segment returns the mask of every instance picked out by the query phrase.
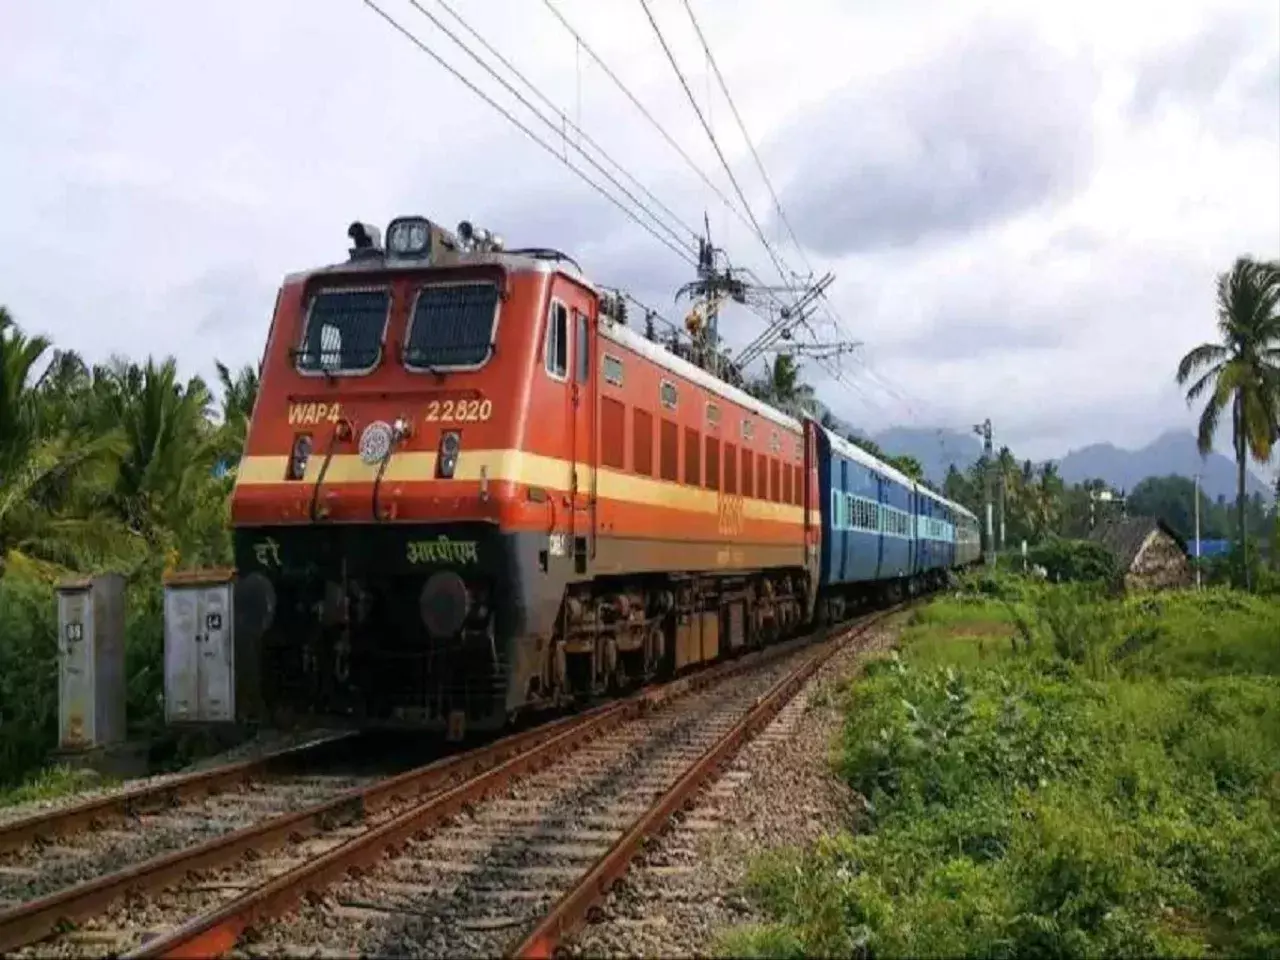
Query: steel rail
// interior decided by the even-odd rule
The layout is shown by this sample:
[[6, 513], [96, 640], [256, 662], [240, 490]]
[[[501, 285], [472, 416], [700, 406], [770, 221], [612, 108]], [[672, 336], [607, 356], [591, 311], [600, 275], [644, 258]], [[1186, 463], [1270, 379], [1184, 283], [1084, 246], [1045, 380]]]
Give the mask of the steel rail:
[[[202, 914], [122, 956], [135, 959], [160, 957], [181, 958], [221, 956], [234, 947], [241, 935], [251, 924], [287, 913], [309, 893], [320, 891], [352, 870], [369, 867], [388, 850], [398, 849], [406, 840], [451, 816], [518, 777], [541, 768], [590, 739], [655, 706], [777, 658], [813, 642], [810, 636], [746, 655], [702, 671], [636, 692], [632, 695], [515, 736], [446, 762], [456, 765], [485, 754], [492, 760], [502, 746], [513, 755], [447, 789], [441, 790], [385, 822], [257, 886], [224, 905]], [[179, 876], [206, 864], [189, 858], [183, 867], [168, 866], [165, 877]], [[273, 822], [267, 825], [272, 836], [288, 838], [298, 825]], [[215, 837], [204, 854], [217, 863], [239, 855], [217, 855]], [[316, 822], [315, 810], [289, 818], [304, 824]], [[258, 846], [261, 840], [236, 841], [239, 850]], [[360, 789], [393, 793], [380, 784]], [[399, 779], [422, 776], [421, 771], [410, 771]], [[6, 947], [0, 922], [0, 951]]]
[[156, 889], [183, 878], [190, 872], [217, 867], [237, 859], [248, 850], [267, 851], [291, 840], [314, 836], [335, 827], [359, 821], [399, 799], [407, 799], [437, 789], [453, 777], [472, 775], [475, 771], [506, 757], [511, 751], [524, 749], [570, 725], [592, 717], [604, 707], [575, 716], [564, 718], [459, 755], [447, 757], [384, 780], [347, 790], [332, 798], [213, 837], [199, 843], [66, 888], [0, 912], [0, 952], [30, 944], [58, 930], [64, 924], [94, 915], [122, 896]]
[[859, 636], [900, 608], [894, 608], [870, 615], [860, 622], [844, 628], [760, 698], [752, 709], [703, 754], [627, 831], [556, 904], [552, 909], [526, 936], [509, 948], [507, 956], [518, 958], [551, 958], [557, 946], [585, 920], [589, 910], [606, 896], [613, 883], [625, 873], [631, 861], [649, 838], [663, 829], [671, 817], [688, 802], [721, 765], [731, 758], [747, 739], [772, 720], [824, 663], [854, 637]]
[[293, 761], [305, 754], [350, 738], [354, 733], [342, 734], [291, 747], [254, 758], [176, 776], [158, 783], [141, 785], [19, 819], [0, 825], [0, 853], [9, 852], [38, 841], [64, 836], [130, 817], [151, 809], [175, 806], [181, 801], [197, 798], [249, 780], [282, 764]]

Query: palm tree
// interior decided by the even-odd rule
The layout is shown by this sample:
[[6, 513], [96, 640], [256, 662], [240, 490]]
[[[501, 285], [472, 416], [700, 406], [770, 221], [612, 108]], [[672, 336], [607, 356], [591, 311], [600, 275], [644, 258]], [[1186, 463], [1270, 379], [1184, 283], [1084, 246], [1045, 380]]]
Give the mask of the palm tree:
[[[1206, 342], [1190, 350], [1180, 361], [1175, 378], [1181, 387], [1198, 375], [1185, 394], [1189, 405], [1208, 390], [1208, 399], [1199, 421], [1198, 444], [1202, 456], [1210, 452], [1223, 410], [1230, 404], [1237, 471], [1237, 523], [1242, 551], [1246, 542], [1246, 465], [1249, 454], [1260, 463], [1269, 459], [1280, 428], [1280, 261], [1260, 262], [1243, 256], [1217, 278], [1217, 322], [1221, 343]], [[1249, 587], [1248, 567], [1245, 563], [1245, 586]]]
[[252, 366], [245, 365], [234, 374], [221, 362], [214, 361], [222, 389], [222, 424], [219, 430], [218, 445], [219, 459], [235, 469], [243, 455], [249, 421], [252, 415], [259, 388], [259, 375]]
[[58, 354], [43, 377], [33, 383], [32, 373], [50, 345], [46, 338], [25, 336], [5, 309], [0, 306], [0, 570], [9, 549], [19, 549], [45, 560], [75, 564], [92, 555], [101, 557], [119, 545], [120, 528], [90, 511], [79, 510], [83, 488], [77, 490], [77, 482], [109, 470], [120, 448], [120, 432], [108, 430], [93, 434], [73, 429], [63, 412], [53, 412], [48, 396], [55, 386], [73, 378], [75, 363]]

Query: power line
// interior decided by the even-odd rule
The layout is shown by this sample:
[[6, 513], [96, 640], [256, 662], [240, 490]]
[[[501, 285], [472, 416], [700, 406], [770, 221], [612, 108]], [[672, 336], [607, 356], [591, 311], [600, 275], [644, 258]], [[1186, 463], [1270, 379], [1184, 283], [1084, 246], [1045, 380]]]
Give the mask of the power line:
[[[550, 120], [462, 40], [416, 0], [408, 0], [411, 6], [428, 19], [474, 61], [553, 131], [557, 130], [556, 124]], [[633, 203], [642, 210], [677, 243], [683, 242], [678, 233], [656, 215], [576, 143], [568, 143]], [[698, 235], [690, 229], [689, 233], [695, 241]]]
[[566, 19], [551, 0], [543, 0], [544, 4], [580, 46], [649, 123], [677, 153], [686, 164], [738, 219], [750, 230], [751, 224], [731, 200], [726, 196], [630, 90], [603, 59]]
[[412, 43], [503, 116], [523, 133], [562, 163], [652, 236], [687, 263], [696, 266], [696, 259], [687, 251], [672, 243], [668, 238], [661, 235], [607, 190], [564, 156], [505, 108], [478, 87], [447, 61], [372, 0], [361, 0]]
[[777, 270], [784, 285], [788, 282], [788, 273], [774, 252], [746, 197], [701, 109], [698, 105], [692, 91], [651, 11], [648, 0], [639, 0], [655, 34], [693, 109], [699, 120], [728, 176], [730, 181], [750, 220], [753, 229]]
[[769, 192], [779, 216], [807, 269], [813, 272], [801, 245], [785, 213], [751, 137], [729, 91], [725, 80], [714, 57], [689, 0], [682, 0], [708, 61], [754, 160], [758, 170]]
[[435, 0], [439, 5], [490, 54], [494, 57], [554, 112], [559, 114], [564, 123], [582, 138], [622, 174], [626, 177], [656, 205], [691, 236], [696, 238], [699, 233], [667, 206], [603, 148], [578, 124], [566, 116], [565, 112], [496, 49], [460, 14], [445, 0]]

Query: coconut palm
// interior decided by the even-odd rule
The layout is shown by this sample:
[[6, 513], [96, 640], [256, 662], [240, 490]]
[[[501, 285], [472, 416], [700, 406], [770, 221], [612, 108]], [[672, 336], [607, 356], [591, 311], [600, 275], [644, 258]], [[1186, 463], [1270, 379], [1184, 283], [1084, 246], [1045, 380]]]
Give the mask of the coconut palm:
[[106, 430], [95, 435], [74, 429], [45, 402], [45, 393], [74, 372], [74, 364], [57, 356], [40, 380], [33, 380], [33, 372], [50, 345], [45, 338], [24, 335], [5, 308], [0, 307], [0, 568], [10, 549], [22, 550], [38, 558], [66, 564], [84, 564], [108, 555], [119, 544], [120, 528], [105, 518], [76, 508], [86, 498], [86, 487], [76, 481], [109, 474], [122, 444], [119, 431]]
[[1199, 421], [1198, 444], [1203, 456], [1210, 451], [1223, 412], [1230, 406], [1237, 475], [1237, 524], [1242, 548], [1246, 541], [1246, 466], [1249, 455], [1260, 463], [1269, 460], [1280, 426], [1280, 261], [1260, 262], [1243, 256], [1217, 278], [1217, 325], [1221, 340], [1199, 344], [1182, 358], [1175, 375], [1181, 387], [1196, 377], [1185, 392], [1190, 405], [1207, 392], [1208, 398]]
[[217, 440], [219, 461], [234, 469], [243, 455], [248, 426], [260, 386], [258, 373], [252, 366], [244, 365], [233, 375], [227, 366], [215, 360], [218, 376], [222, 391], [222, 421]]

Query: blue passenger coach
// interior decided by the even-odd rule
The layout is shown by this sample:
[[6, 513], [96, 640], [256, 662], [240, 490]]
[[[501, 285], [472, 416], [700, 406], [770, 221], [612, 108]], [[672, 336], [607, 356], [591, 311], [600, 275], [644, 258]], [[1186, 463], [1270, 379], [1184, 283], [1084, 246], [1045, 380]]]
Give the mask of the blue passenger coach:
[[832, 619], [842, 619], [848, 607], [886, 594], [904, 596], [919, 588], [941, 584], [947, 570], [972, 563], [977, 558], [976, 519], [969, 511], [936, 493], [853, 444], [815, 423], [822, 518], [819, 584], [823, 614]]

